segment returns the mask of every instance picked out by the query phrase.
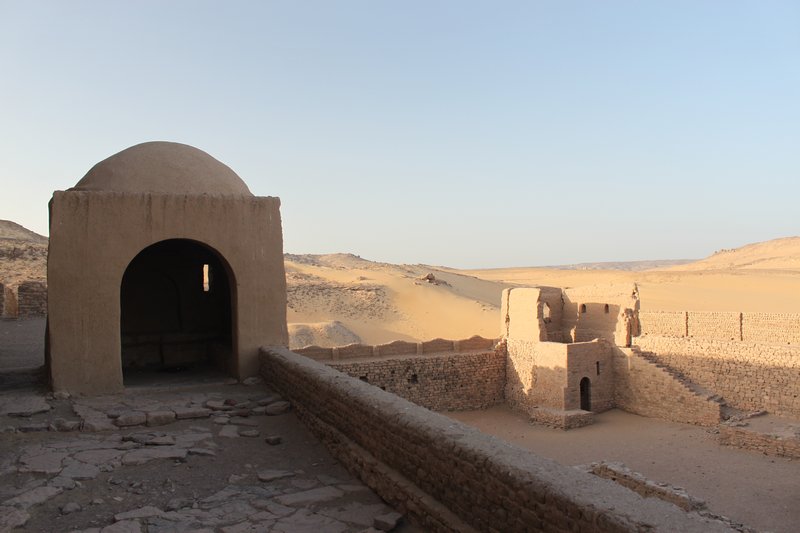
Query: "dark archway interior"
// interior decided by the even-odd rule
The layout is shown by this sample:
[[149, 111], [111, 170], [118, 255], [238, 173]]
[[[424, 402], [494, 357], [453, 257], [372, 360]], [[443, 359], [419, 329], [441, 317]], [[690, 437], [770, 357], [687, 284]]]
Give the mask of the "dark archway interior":
[[591, 387], [590, 378], [585, 377], [580, 380], [580, 409], [587, 411], [591, 411]]
[[131, 261], [124, 274], [121, 286], [121, 325], [123, 377], [127, 381], [133, 375], [151, 371], [178, 372], [188, 370], [209, 370], [228, 371], [232, 366], [233, 342], [232, 338], [231, 285], [227, 269], [214, 251], [194, 241], [176, 239], [159, 242], [143, 250]]

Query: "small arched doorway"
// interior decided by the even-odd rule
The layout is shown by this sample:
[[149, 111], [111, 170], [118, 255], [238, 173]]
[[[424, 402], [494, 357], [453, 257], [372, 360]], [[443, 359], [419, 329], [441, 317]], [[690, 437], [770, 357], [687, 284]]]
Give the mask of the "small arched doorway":
[[123, 380], [126, 385], [143, 380], [151, 381], [158, 371], [171, 374], [189, 372], [193, 374], [211, 371], [228, 374], [233, 368], [234, 336], [231, 287], [235, 287], [229, 267], [222, 257], [215, 251], [203, 244], [185, 239], [172, 239], [156, 243], [144, 249], [130, 262], [123, 276], [120, 291], [121, 317], [120, 321]]
[[580, 409], [586, 411], [591, 411], [591, 385], [589, 377], [583, 377], [580, 382]]

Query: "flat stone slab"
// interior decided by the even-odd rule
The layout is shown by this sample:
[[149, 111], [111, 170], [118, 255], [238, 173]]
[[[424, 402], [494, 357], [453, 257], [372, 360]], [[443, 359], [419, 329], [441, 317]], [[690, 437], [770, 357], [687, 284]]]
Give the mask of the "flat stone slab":
[[114, 424], [119, 427], [127, 427], [140, 425], [144, 425], [147, 421], [147, 417], [146, 413], [138, 411], [129, 411], [119, 415], [114, 421]]
[[175, 421], [176, 417], [176, 412], [169, 410], [160, 410], [154, 411], [147, 412], [146, 417], [146, 422], [147, 426], [157, 426], [169, 424]]
[[0, 415], [6, 415], [14, 417], [29, 417], [35, 414], [46, 412], [52, 409], [44, 397], [36, 395], [27, 395], [25, 396], [17, 396], [6, 399], [0, 403]]
[[284, 478], [292, 477], [296, 474], [290, 471], [280, 470], [263, 470], [258, 472], [258, 479], [263, 482], [268, 482]]
[[15, 508], [14, 507], [0, 506], [0, 531], [9, 531], [22, 526], [26, 524], [30, 517], [29, 513], [27, 511]]
[[289, 506], [303, 506], [333, 500], [343, 496], [344, 492], [334, 487], [328, 486], [308, 490], [284, 495], [274, 498], [280, 503]]
[[84, 463], [95, 465], [99, 465], [106, 464], [117, 459], [122, 456], [125, 452], [124, 450], [112, 449], [100, 449], [96, 450], [88, 450], [77, 453], [73, 455], [73, 458]]
[[154, 517], [162, 517], [166, 514], [162, 510], [154, 506], [146, 506], [141, 508], [116, 514], [114, 518], [117, 522], [121, 521], [145, 518]]
[[48, 452], [33, 456], [26, 456], [20, 459], [21, 466], [20, 470], [23, 471], [50, 474], [58, 474], [62, 469], [62, 462], [69, 454], [65, 452]]
[[26, 510], [33, 506], [38, 505], [57, 495], [62, 493], [63, 489], [50, 486], [41, 486], [28, 491], [8, 500], [4, 502], [1, 506], [19, 508], [17, 509]]
[[177, 419], [190, 419], [207, 418], [211, 415], [211, 410], [207, 408], [201, 407], [177, 407], [173, 409]]
[[134, 520], [124, 520], [103, 528], [100, 533], [142, 533], [142, 526], [138, 521]]
[[239, 437], [239, 427], [234, 425], [223, 425], [219, 433], [219, 437], [234, 438]]
[[94, 479], [100, 473], [100, 469], [96, 465], [85, 463], [79, 461], [75, 461], [65, 467], [60, 474], [63, 477], [71, 478], [77, 480], [83, 480]]
[[291, 404], [287, 401], [278, 401], [270, 404], [265, 407], [265, 414], [271, 416], [279, 415], [283, 414], [287, 412], [291, 409]]
[[306, 509], [301, 509], [289, 516], [282, 518], [275, 523], [271, 531], [277, 533], [317, 533], [321, 532], [332, 533], [342, 533], [348, 529], [347, 525], [332, 518], [312, 512]]
[[182, 459], [186, 457], [188, 449], [165, 446], [158, 447], [150, 447], [137, 449], [126, 453], [122, 458], [122, 465], [138, 465], [146, 463], [152, 460], [163, 459]]

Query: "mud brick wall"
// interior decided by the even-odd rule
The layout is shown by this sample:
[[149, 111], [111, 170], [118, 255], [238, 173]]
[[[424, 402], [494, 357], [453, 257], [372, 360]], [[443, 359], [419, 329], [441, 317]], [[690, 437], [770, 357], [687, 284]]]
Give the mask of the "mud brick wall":
[[673, 337], [683, 337], [688, 336], [687, 329], [687, 321], [686, 312], [680, 311], [671, 312], [669, 311], [639, 311], [639, 317], [642, 334], [651, 335]]
[[747, 427], [738, 427], [722, 424], [719, 428], [719, 444], [760, 452], [766, 455], [787, 457], [800, 460], [800, 436], [782, 436], [760, 433]]
[[642, 335], [669, 337], [690, 337], [709, 340], [738, 340], [774, 344], [800, 344], [800, 314], [776, 313], [697, 312], [677, 311], [639, 311], [639, 317]]
[[716, 426], [720, 420], [720, 405], [695, 394], [684, 386], [665, 370], [648, 361], [630, 349], [615, 348], [613, 358], [615, 381], [614, 400], [617, 407], [626, 411], [644, 416], [704, 426]]
[[704, 521], [662, 501], [644, 498], [613, 483], [535, 455], [340, 372], [324, 364], [281, 348], [264, 348], [261, 352], [261, 373], [267, 383], [290, 399], [299, 416], [345, 466], [358, 475], [386, 501], [408, 515], [426, 531], [580, 531], [584, 532], [665, 531], [703, 532], [730, 531], [721, 524]]
[[643, 350], [652, 352], [659, 362], [682, 373], [690, 380], [723, 397], [731, 405], [742, 410], [757, 410], [764, 409], [772, 413], [790, 416], [800, 416], [800, 346], [784, 346], [750, 342], [722, 341], [644, 336], [636, 339], [637, 345]]
[[332, 361], [327, 363], [338, 370], [431, 410], [448, 411], [481, 409], [504, 402], [506, 358], [504, 349], [483, 352], [395, 357], [354, 361]]
[[800, 314], [758, 313], [744, 313], [742, 319], [742, 336], [744, 341], [783, 344], [800, 345]]
[[18, 314], [20, 318], [27, 317], [35, 317], [47, 315], [47, 286], [45, 282], [27, 281], [20, 284], [18, 288]]
[[465, 352], [483, 350], [492, 350], [497, 343], [498, 339], [488, 339], [477, 335], [467, 339], [455, 340], [448, 340], [439, 338], [423, 342], [394, 341], [390, 343], [375, 345], [354, 344], [338, 347], [322, 347], [314, 345], [297, 349], [293, 352], [321, 361], [331, 360], [335, 361], [347, 359], [419, 354], [427, 354], [447, 352]]

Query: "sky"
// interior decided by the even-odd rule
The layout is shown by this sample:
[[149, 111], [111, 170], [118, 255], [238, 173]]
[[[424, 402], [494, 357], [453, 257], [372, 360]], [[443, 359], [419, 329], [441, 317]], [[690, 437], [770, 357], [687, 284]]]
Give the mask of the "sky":
[[53, 192], [70, 188], [97, 162], [141, 141], [164, 140], [195, 145], [234, 169], [257, 196], [280, 196], [286, 253], [353, 253], [372, 260], [479, 268], [654, 259], [701, 258], [721, 249], [800, 233], [800, 3], [793, 1], [581, 1], [230, 1], [0, 1], [0, 216], [47, 235], [47, 204]]

